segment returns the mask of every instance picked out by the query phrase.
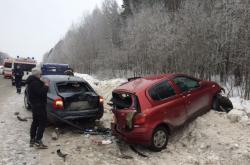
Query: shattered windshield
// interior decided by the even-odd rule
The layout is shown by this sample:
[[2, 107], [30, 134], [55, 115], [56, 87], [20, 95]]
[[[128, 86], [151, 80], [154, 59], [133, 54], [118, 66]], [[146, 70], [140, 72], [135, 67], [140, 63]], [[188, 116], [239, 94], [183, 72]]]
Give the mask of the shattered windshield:
[[112, 101], [114, 106], [118, 109], [122, 109], [129, 108], [133, 105], [133, 95], [126, 93], [113, 93], [113, 98], [110, 100]]
[[80, 92], [84, 93], [89, 91], [89, 88], [86, 86], [87, 85], [81, 82], [64, 82], [62, 83], [57, 83], [57, 88], [59, 93], [80, 93]]

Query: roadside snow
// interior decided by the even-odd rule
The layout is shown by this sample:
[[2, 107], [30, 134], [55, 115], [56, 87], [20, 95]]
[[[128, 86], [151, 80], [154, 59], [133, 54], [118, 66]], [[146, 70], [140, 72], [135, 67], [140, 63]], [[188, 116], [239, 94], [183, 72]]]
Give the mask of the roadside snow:
[[0, 165], [21, 165], [25, 164], [30, 165], [35, 165], [39, 163], [39, 153], [35, 151], [35, 149], [29, 147], [29, 136], [30, 120], [27, 122], [22, 122], [18, 120], [16, 115], [13, 114], [18, 111], [22, 117], [31, 117], [31, 114], [23, 108], [23, 95], [18, 95], [12, 91], [9, 92], [13, 94], [2, 102], [0, 102], [1, 111], [0, 120], [0, 131], [1, 129], [0, 136]]
[[[19, 122], [13, 112], [19, 111], [24, 117], [32, 115], [23, 109], [23, 95], [16, 96], [13, 87], [9, 98], [4, 101], [0, 100], [0, 105], [2, 110], [0, 120], [4, 122], [0, 124], [0, 153], [0, 164], [25, 164], [54, 165], [77, 165], [81, 164], [92, 165], [98, 164], [103, 165], [161, 165], [169, 164], [174, 165], [234, 165], [238, 164], [243, 165], [248, 165], [250, 161], [250, 114], [249, 116], [250, 101], [243, 100], [238, 97], [230, 98], [235, 108], [228, 114], [221, 112], [211, 111], [179, 129], [171, 135], [167, 149], [157, 153], [152, 152], [145, 148], [139, 146], [137, 149], [150, 157], [148, 158], [143, 158], [137, 155], [125, 144], [118, 144], [114, 141], [108, 145], [98, 145], [94, 141], [112, 139], [115, 137], [93, 136], [74, 133], [71, 128], [65, 127], [59, 127], [63, 132], [56, 141], [51, 139], [51, 135], [55, 128], [54, 126], [46, 128], [44, 142], [49, 145], [49, 149], [40, 151], [28, 147], [30, 120], [27, 122]], [[105, 100], [109, 101], [113, 89], [127, 81], [124, 79], [100, 80], [96, 78], [85, 74], [80, 74], [76, 73], [76, 75], [84, 79], [90, 83], [100, 95], [104, 96]], [[104, 116], [100, 122], [104, 126], [109, 127], [112, 119], [112, 113], [108, 110], [111, 108], [105, 104], [105, 111]], [[68, 154], [65, 163], [56, 153], [57, 149], [61, 149], [62, 152]], [[132, 159], [125, 159], [121, 158], [121, 153], [134, 157]]]

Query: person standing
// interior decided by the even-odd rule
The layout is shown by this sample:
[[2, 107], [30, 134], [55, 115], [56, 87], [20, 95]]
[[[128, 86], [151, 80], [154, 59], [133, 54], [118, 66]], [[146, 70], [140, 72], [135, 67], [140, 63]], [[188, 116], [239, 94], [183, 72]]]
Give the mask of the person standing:
[[17, 65], [13, 72], [14, 78], [15, 76], [15, 81], [16, 89], [18, 94], [21, 94], [21, 88], [22, 82], [22, 78], [24, 74], [22, 68], [21, 69], [20, 65]]
[[28, 77], [27, 81], [26, 82], [28, 86], [27, 85], [28, 98], [31, 105], [33, 119], [30, 130], [30, 147], [33, 147], [34, 145], [38, 148], [42, 149], [46, 149], [49, 147], [42, 143], [43, 134], [45, 130], [47, 123], [47, 113], [46, 109], [47, 101], [47, 94], [49, 87], [49, 81], [42, 81], [41, 78], [41, 70], [37, 68], [33, 68], [32, 71], [32, 75]]

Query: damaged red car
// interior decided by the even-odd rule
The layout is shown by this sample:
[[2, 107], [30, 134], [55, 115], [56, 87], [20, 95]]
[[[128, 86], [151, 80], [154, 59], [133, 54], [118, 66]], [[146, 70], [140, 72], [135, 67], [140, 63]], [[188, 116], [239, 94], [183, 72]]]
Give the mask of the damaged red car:
[[113, 134], [131, 144], [140, 144], [146, 146], [155, 151], [160, 151], [167, 147], [168, 139], [174, 129], [184, 124], [184, 123], [197, 116], [205, 113], [212, 108], [216, 108], [218, 101], [218, 96], [222, 89], [216, 82], [201, 80], [182, 74], [165, 74], [161, 75], [139, 78], [130, 79], [130, 81], [116, 88], [112, 93], [112, 98], [110, 104], [112, 106], [113, 118], [111, 125]]

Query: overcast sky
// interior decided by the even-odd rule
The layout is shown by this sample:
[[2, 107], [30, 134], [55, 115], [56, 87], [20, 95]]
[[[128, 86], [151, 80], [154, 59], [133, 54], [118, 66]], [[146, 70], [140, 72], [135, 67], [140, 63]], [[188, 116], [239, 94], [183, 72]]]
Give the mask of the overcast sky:
[[[0, 51], [7, 53], [14, 57], [18, 55], [22, 57], [34, 57], [40, 61], [42, 59], [42, 55], [51, 48], [62, 38], [73, 23], [77, 23], [82, 18], [83, 14], [90, 12], [97, 6], [101, 6], [103, 0], [0, 0]], [[123, 0], [117, 0], [120, 5]]]

